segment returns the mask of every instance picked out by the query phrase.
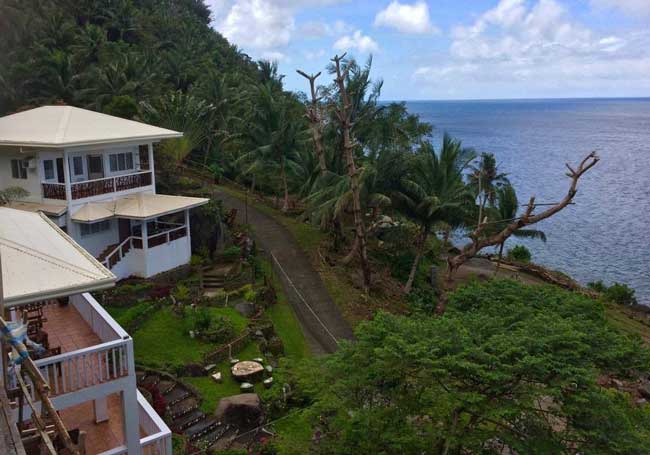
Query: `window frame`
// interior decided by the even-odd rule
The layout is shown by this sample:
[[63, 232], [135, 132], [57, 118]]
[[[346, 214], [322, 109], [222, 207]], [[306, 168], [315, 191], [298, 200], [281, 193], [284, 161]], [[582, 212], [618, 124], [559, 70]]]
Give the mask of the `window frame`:
[[[73, 156], [72, 159], [72, 173], [74, 177], [84, 176], [84, 164], [83, 156]], [[77, 168], [77, 164], [79, 164], [79, 168]], [[81, 172], [77, 172], [78, 169]]]
[[27, 173], [27, 169], [23, 165], [25, 159], [11, 159], [11, 173], [13, 179], [26, 180], [28, 179]]
[[132, 152], [120, 152], [109, 154], [109, 170], [111, 173], [120, 172], [131, 171], [135, 170], [135, 161]]
[[80, 223], [80, 233], [82, 237], [94, 236], [95, 235], [111, 230], [111, 225], [110, 220], [104, 220], [99, 222], [91, 223]]
[[[53, 159], [47, 159], [43, 160], [43, 172], [44, 180], [55, 180], [57, 179], [57, 175], [55, 167], [55, 163]], [[50, 167], [48, 170], [48, 163]], [[49, 173], [51, 175], [48, 175], [48, 171]]]

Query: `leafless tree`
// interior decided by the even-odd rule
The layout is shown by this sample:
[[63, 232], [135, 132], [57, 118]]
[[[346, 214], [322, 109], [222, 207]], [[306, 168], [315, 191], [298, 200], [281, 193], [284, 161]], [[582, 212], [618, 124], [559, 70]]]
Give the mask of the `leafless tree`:
[[360, 199], [359, 174], [354, 161], [353, 150], [355, 146], [352, 136], [352, 106], [349, 93], [345, 83], [348, 75], [348, 69], [343, 69], [341, 63], [346, 54], [339, 56], [337, 55], [332, 58], [334, 65], [336, 77], [335, 82], [338, 87], [340, 95], [340, 103], [337, 103], [336, 110], [336, 116], [340, 124], [343, 138], [343, 151], [349, 177], [352, 196], [354, 221], [355, 225], [355, 243], [361, 263], [364, 289], [366, 293], [369, 291], [371, 280], [371, 271], [368, 259], [367, 248], [366, 233]]
[[584, 158], [576, 169], [566, 164], [569, 171], [566, 175], [571, 179], [570, 185], [567, 193], [562, 200], [537, 214], [533, 213], [536, 207], [535, 196], [531, 197], [523, 215], [512, 220], [498, 233], [487, 236], [483, 235], [486, 228], [490, 223], [486, 217], [469, 235], [470, 242], [463, 247], [459, 253], [447, 259], [448, 267], [448, 280], [452, 279], [454, 274], [460, 266], [476, 255], [484, 248], [502, 244], [516, 231], [539, 222], [552, 216], [571, 204], [576, 194], [579, 180], [585, 173], [598, 163], [599, 159], [596, 153], [592, 152]]
[[309, 75], [301, 70], [297, 70], [297, 73], [304, 77], [309, 81], [311, 98], [310, 105], [307, 107], [305, 117], [309, 120], [314, 145], [314, 149], [319, 165], [319, 169], [321, 177], [326, 173], [327, 169], [324, 152], [323, 141], [323, 121], [321, 115], [320, 103], [321, 97], [318, 96], [318, 92], [316, 86], [316, 79], [321, 75], [321, 71], [316, 74]]

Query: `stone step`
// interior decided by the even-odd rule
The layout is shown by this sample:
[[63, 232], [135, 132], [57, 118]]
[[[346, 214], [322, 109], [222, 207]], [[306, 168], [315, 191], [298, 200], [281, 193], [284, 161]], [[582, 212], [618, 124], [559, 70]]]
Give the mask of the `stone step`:
[[184, 430], [189, 427], [198, 423], [202, 420], [206, 418], [206, 415], [201, 411], [196, 409], [186, 414], [179, 418], [173, 420], [172, 425], [172, 430], [175, 432], [180, 432]]
[[176, 403], [170, 410], [171, 418], [175, 419], [179, 418], [188, 413], [198, 408], [199, 407], [199, 403], [194, 397], [190, 396]]
[[209, 432], [200, 437], [197, 441], [200, 447], [209, 447], [216, 443], [229, 429], [229, 425], [219, 424]]
[[163, 394], [168, 406], [172, 406], [178, 403], [186, 398], [191, 395], [189, 391], [182, 387], [178, 386], [173, 388], [168, 394]]
[[156, 375], [146, 375], [142, 381], [141, 386], [145, 388], [147, 388], [158, 385], [160, 381], [160, 377]]
[[202, 436], [212, 431], [215, 427], [219, 425], [215, 418], [210, 417], [202, 420], [196, 423], [185, 429], [184, 434], [191, 440], [197, 440]]
[[227, 430], [216, 440], [210, 448], [214, 452], [219, 452], [224, 451], [230, 448], [236, 438], [238, 434], [238, 430], [233, 426], [229, 426]]
[[176, 386], [178, 384], [174, 381], [166, 380], [161, 380], [158, 384], [158, 388], [161, 394], [166, 395], [170, 393]]

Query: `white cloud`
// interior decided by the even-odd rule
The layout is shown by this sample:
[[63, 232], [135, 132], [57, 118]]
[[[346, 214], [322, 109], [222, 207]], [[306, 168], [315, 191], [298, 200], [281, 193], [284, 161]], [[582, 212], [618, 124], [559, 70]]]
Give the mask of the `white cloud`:
[[598, 9], [618, 9], [627, 14], [633, 17], [644, 16], [650, 17], [650, 0], [592, 0], [592, 5]]
[[431, 24], [429, 13], [428, 5], [422, 0], [416, 2], [412, 4], [402, 3], [396, 0], [389, 4], [386, 8], [378, 13], [375, 18], [374, 26], [383, 26], [393, 28], [403, 33], [422, 34], [435, 32], [439, 31]]
[[353, 27], [342, 20], [337, 20], [332, 23], [328, 23], [319, 21], [309, 21], [302, 24], [299, 28], [300, 37], [311, 38], [321, 38], [329, 36], [338, 36], [349, 33], [353, 31]]
[[327, 52], [323, 49], [319, 49], [321, 50], [313, 51], [305, 51], [303, 54], [307, 60], [316, 60], [324, 58]]
[[604, 35], [573, 20], [566, 9], [555, 0], [501, 0], [496, 7], [484, 12], [471, 24], [453, 28], [448, 62], [440, 64], [422, 65], [413, 72], [413, 79], [431, 87], [442, 86], [458, 89], [465, 88], [474, 97], [503, 96], [500, 91], [511, 94], [519, 89], [522, 97], [530, 94], [550, 96], [558, 92], [583, 93], [586, 89], [604, 95], [633, 81], [637, 86], [650, 87], [647, 76], [650, 72], [650, 32], [619, 32], [615, 35]]
[[356, 50], [362, 53], [368, 53], [377, 52], [379, 48], [378, 44], [371, 37], [362, 34], [361, 30], [357, 30], [351, 35], [346, 35], [338, 39], [333, 46], [334, 49], [343, 51]]
[[281, 50], [289, 44], [296, 29], [295, 20], [296, 13], [304, 8], [330, 5], [340, 3], [346, 0], [210, 0], [208, 3], [213, 13], [213, 26], [231, 42], [258, 55], [280, 55]]

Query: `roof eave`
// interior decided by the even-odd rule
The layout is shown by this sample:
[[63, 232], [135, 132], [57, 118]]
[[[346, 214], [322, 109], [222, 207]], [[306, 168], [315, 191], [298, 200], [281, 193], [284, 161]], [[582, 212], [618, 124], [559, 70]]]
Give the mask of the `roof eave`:
[[183, 137], [183, 133], [175, 132], [172, 134], [130, 137], [126, 138], [108, 139], [92, 141], [62, 142], [58, 143], [38, 142], [20, 142], [4, 141], [0, 140], [0, 146], [13, 147], [51, 148], [55, 148], [76, 147], [96, 145], [119, 144], [131, 142], [139, 142], [158, 141], [166, 139], [170, 139]]
[[100, 291], [114, 287], [117, 280], [116, 276], [95, 281], [84, 285], [64, 287], [48, 291], [25, 294], [15, 297], [5, 297], [4, 304], [6, 308], [10, 308], [40, 301], [54, 299], [89, 292]]

